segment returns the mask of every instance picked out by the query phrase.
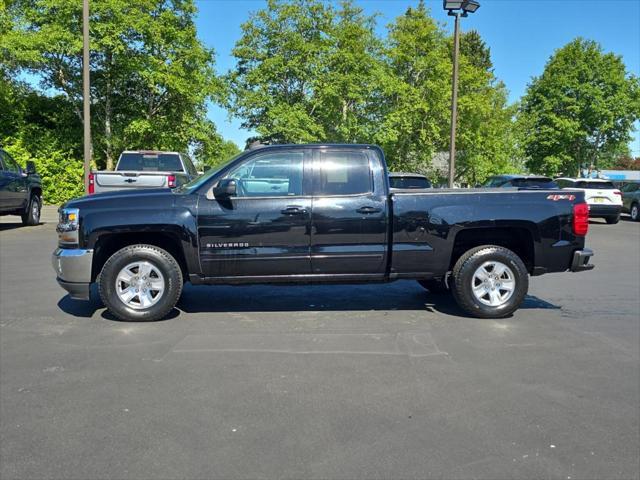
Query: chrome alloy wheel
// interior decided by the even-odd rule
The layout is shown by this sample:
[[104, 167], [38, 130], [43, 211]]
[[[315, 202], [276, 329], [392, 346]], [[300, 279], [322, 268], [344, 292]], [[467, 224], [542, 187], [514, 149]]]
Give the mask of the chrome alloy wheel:
[[32, 217], [34, 221], [35, 224], [38, 224], [40, 219], [40, 205], [37, 199], [33, 199], [31, 207], [32, 213]]
[[120, 300], [127, 306], [137, 310], [145, 309], [154, 305], [162, 298], [165, 288], [165, 281], [163, 275], [157, 267], [148, 261], [138, 261], [127, 265], [120, 271], [116, 279], [116, 292]]
[[511, 269], [506, 265], [497, 261], [487, 261], [477, 268], [471, 280], [471, 284], [473, 294], [478, 301], [487, 306], [496, 307], [503, 305], [510, 299], [514, 292], [516, 286], [515, 277]]

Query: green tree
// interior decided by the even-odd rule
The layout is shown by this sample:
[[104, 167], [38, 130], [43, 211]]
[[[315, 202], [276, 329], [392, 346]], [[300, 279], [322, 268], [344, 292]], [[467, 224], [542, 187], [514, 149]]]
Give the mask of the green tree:
[[577, 175], [581, 164], [591, 164], [602, 167], [604, 162], [610, 162], [626, 151], [634, 123], [640, 116], [640, 84], [637, 76], [628, 73], [621, 57], [611, 53], [605, 53], [600, 45], [593, 41], [577, 38], [554, 53], [547, 63], [541, 76], [533, 79], [522, 101], [519, 120], [529, 167], [532, 171], [553, 175], [560, 174]]
[[[431, 161], [435, 154], [449, 149], [452, 57], [452, 38], [434, 21], [424, 3], [420, 2], [416, 8], [410, 8], [389, 26], [386, 54], [389, 70], [384, 82], [385, 92], [382, 127], [376, 135], [376, 141], [383, 145], [392, 168], [415, 171], [428, 174], [434, 179], [444, 172], [434, 171]], [[505, 86], [495, 78], [489, 49], [477, 32], [472, 31], [461, 36], [458, 113], [456, 179], [473, 184], [483, 181], [488, 175], [517, 170], [514, 159], [518, 157], [515, 138], [512, 132], [514, 108], [508, 105], [508, 96]]]
[[375, 139], [384, 149], [391, 167], [396, 170], [409, 170], [428, 174], [434, 154], [445, 147], [444, 141], [448, 131], [450, 95], [451, 63], [447, 54], [445, 33], [430, 15], [424, 3], [420, 2], [416, 8], [410, 8], [389, 25], [385, 54], [388, 74], [383, 79], [384, 100], [381, 104], [382, 112], [382, 126], [376, 134]]
[[483, 182], [489, 175], [518, 172], [522, 166], [518, 161], [521, 157], [514, 128], [514, 119], [517, 107], [508, 104], [508, 93], [504, 84], [495, 77], [489, 49], [478, 33], [473, 31], [461, 35], [460, 52], [460, 67], [457, 140], [457, 157], [456, 178], [472, 185]]
[[[91, 4], [92, 127], [94, 155], [99, 165], [112, 167], [114, 156], [124, 148], [150, 148], [182, 150], [192, 146], [199, 153], [213, 155], [222, 143], [213, 123], [206, 118], [206, 103], [219, 93], [220, 87], [213, 70], [214, 52], [203, 46], [196, 36], [194, 17], [196, 10], [193, 0], [102, 0]], [[79, 120], [83, 122], [81, 106], [81, 70], [82, 64], [81, 3], [75, 0], [12, 0], [8, 5], [6, 17], [11, 19], [8, 30], [0, 39], [0, 50], [15, 72], [24, 71], [38, 77], [45, 91], [61, 92], [69, 99]]]
[[269, 0], [266, 7], [254, 13], [242, 26], [242, 35], [232, 50], [238, 64], [227, 75], [228, 94], [226, 104], [231, 113], [243, 120], [243, 127], [256, 131], [260, 140], [271, 143], [304, 142], [314, 141], [324, 138], [325, 132], [315, 113], [318, 104], [314, 101], [315, 86], [322, 71], [322, 62], [329, 48], [329, 41], [326, 34], [330, 28], [332, 18], [331, 7], [320, 1], [310, 0], [297, 0], [293, 1]]
[[381, 72], [380, 43], [374, 33], [375, 19], [366, 15], [350, 1], [343, 1], [336, 10], [331, 4], [317, 0], [269, 0], [266, 8], [258, 11], [242, 26], [243, 34], [233, 50], [237, 65], [226, 77], [228, 88], [227, 106], [232, 113], [243, 120], [243, 127], [257, 131], [259, 140], [274, 143], [327, 141], [342, 142], [364, 141], [370, 137], [378, 101], [375, 91], [378, 84], [377, 77]]

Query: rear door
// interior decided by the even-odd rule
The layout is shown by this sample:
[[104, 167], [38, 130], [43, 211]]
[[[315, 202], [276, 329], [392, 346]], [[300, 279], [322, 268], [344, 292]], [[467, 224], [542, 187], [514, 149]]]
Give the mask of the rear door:
[[310, 252], [311, 197], [307, 194], [310, 190], [310, 175], [306, 175], [308, 151], [302, 148], [259, 152], [250, 156], [228, 172], [224, 177], [235, 179], [237, 184], [237, 195], [219, 200], [209, 194], [200, 198], [198, 210], [199, 250], [203, 272], [209, 277], [251, 277], [311, 274]]
[[313, 273], [327, 275], [338, 274], [384, 276], [387, 247], [387, 200], [386, 193], [382, 191], [376, 193], [374, 186], [373, 166], [376, 160], [372, 151], [356, 149], [342, 149], [333, 147], [314, 150], [313, 186], [311, 242], [311, 264]]

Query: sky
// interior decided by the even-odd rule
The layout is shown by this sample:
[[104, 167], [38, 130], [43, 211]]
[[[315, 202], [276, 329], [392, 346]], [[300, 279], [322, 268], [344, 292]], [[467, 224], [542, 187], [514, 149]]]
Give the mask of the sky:
[[[640, 0], [479, 0], [482, 6], [477, 12], [462, 20], [462, 31], [476, 29], [490, 48], [496, 76], [505, 83], [510, 93], [510, 101], [517, 101], [524, 93], [531, 78], [541, 74], [547, 61], [554, 51], [579, 36], [599, 42], [605, 50], [622, 56], [629, 72], [640, 75]], [[264, 7], [265, 0], [195, 0], [199, 10], [197, 19], [198, 35], [207, 46], [216, 49], [216, 70], [221, 74], [234, 67], [235, 61], [231, 54], [234, 45], [241, 35], [241, 24], [247, 20], [251, 13]], [[369, 14], [378, 13], [378, 34], [384, 37], [387, 25], [408, 8], [417, 4], [419, 0], [354, 0]], [[230, 118], [225, 109], [210, 105], [209, 116], [216, 124], [220, 133], [242, 148], [252, 132], [242, 129], [239, 120]], [[434, 18], [445, 26], [449, 31], [453, 31], [453, 21], [442, 8], [442, 0], [424, 0]], [[634, 132], [634, 140], [630, 146], [633, 156], [640, 156], [640, 132]]]

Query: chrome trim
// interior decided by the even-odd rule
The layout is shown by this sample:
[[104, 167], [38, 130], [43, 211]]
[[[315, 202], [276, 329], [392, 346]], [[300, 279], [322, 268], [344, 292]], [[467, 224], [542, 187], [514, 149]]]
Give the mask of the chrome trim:
[[52, 264], [58, 278], [64, 282], [73, 283], [90, 283], [91, 281], [93, 250], [56, 248], [52, 256]]

